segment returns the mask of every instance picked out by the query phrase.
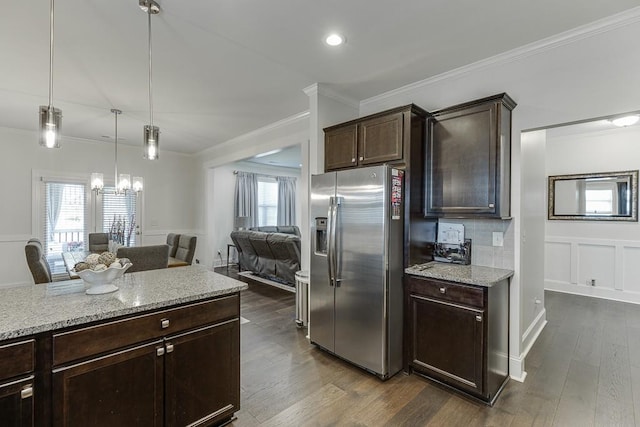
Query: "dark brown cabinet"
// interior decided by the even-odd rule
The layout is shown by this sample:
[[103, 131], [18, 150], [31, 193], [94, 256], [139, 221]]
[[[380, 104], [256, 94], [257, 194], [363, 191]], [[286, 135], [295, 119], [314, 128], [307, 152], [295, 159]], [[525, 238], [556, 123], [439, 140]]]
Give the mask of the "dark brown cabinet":
[[[413, 121], [420, 120], [424, 122], [427, 115], [425, 111], [414, 105], [408, 105], [361, 118], [333, 126], [324, 129], [325, 133], [325, 172], [330, 171], [386, 163], [403, 165], [410, 158], [410, 144], [414, 143], [423, 144], [424, 124], [418, 129], [411, 125]], [[412, 140], [412, 131], [418, 131], [413, 136], [417, 141]]]
[[508, 377], [508, 284], [506, 280], [491, 287], [481, 287], [407, 275], [405, 285], [407, 329], [406, 360], [410, 370], [467, 393], [486, 402], [493, 402]]
[[[430, 261], [432, 256], [427, 243], [433, 241], [435, 233], [435, 221], [424, 216], [424, 171], [426, 124], [427, 112], [416, 105], [410, 104], [325, 128], [325, 172], [358, 167], [363, 167], [387, 163], [404, 170], [404, 266]], [[416, 236], [409, 240], [410, 235]]]
[[53, 426], [87, 425], [96, 426], [128, 425], [159, 426], [212, 425], [229, 419], [239, 408], [239, 351], [239, 299], [237, 294], [212, 300], [61, 332], [53, 335], [53, 365], [52, 386]]
[[510, 214], [511, 111], [517, 104], [505, 93], [458, 105], [434, 112], [427, 122], [428, 131], [426, 161], [426, 197], [425, 212], [426, 216], [445, 217], [488, 217], [507, 218]]
[[32, 339], [0, 346], [0, 424], [9, 427], [25, 427], [34, 425], [34, 345], [35, 341]]

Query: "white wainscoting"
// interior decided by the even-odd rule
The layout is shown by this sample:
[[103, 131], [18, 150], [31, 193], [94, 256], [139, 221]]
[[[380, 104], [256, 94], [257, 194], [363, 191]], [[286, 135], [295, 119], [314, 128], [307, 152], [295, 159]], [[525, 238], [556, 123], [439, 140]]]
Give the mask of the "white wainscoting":
[[[547, 236], [545, 240], [545, 289], [603, 298], [634, 303], [640, 303], [640, 241], [599, 239], [585, 239], [573, 237]], [[595, 279], [595, 285], [590, 284]]]
[[30, 235], [0, 235], [0, 288], [31, 285], [33, 281], [31, 274], [27, 266], [24, 247], [27, 241], [34, 236]]

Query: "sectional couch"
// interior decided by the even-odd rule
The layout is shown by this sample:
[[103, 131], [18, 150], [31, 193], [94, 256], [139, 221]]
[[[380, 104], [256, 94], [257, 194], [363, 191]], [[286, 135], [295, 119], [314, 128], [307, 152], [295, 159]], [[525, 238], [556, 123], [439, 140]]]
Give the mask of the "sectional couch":
[[235, 231], [231, 232], [231, 238], [238, 252], [240, 268], [244, 270], [248, 270], [260, 276], [292, 286], [295, 286], [295, 274], [300, 268], [301, 248], [299, 227], [295, 226], [288, 226], [284, 227], [257, 227], [253, 229]]

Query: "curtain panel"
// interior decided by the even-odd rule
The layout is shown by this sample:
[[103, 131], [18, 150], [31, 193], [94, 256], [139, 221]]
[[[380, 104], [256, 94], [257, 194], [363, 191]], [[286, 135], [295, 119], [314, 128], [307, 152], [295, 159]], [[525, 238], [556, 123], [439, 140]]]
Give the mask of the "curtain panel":
[[257, 175], [254, 173], [238, 171], [236, 176], [234, 213], [235, 223], [240, 218], [247, 218], [244, 225], [248, 227], [254, 227], [258, 225], [258, 184]]
[[277, 226], [296, 225], [295, 197], [296, 193], [296, 178], [292, 177], [276, 177], [278, 185]]

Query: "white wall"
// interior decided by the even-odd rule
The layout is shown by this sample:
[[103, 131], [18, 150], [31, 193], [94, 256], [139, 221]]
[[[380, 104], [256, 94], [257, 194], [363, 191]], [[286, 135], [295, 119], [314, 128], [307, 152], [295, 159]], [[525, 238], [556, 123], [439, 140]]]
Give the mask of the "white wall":
[[[640, 226], [638, 222], [618, 222], [547, 220], [545, 234], [545, 287], [550, 289], [586, 295], [591, 295], [624, 301], [640, 303], [640, 284], [638, 280], [640, 269]], [[637, 170], [640, 166], [640, 125], [627, 128], [613, 129], [595, 132], [554, 137], [548, 136], [545, 162], [547, 175], [554, 175], [631, 170]], [[586, 283], [592, 279], [596, 279], [596, 287]]]
[[[300, 226], [300, 219], [301, 207], [299, 194], [300, 176], [300, 170], [287, 168], [273, 167], [240, 161], [210, 169], [210, 185], [207, 197], [211, 199], [214, 205], [211, 210], [211, 226], [209, 239], [211, 243], [211, 252], [214, 256], [212, 263], [207, 265], [219, 266], [226, 264], [227, 245], [232, 243], [229, 236], [234, 227], [234, 200], [236, 177], [235, 170], [274, 176], [287, 176], [296, 178], [296, 225]], [[232, 248], [230, 256], [235, 256]], [[221, 258], [217, 254], [218, 250], [221, 254]]]
[[[33, 282], [25, 261], [24, 246], [27, 239], [38, 235], [38, 230], [32, 230], [32, 170], [50, 171], [60, 173], [84, 174], [88, 181], [91, 172], [103, 172], [106, 180], [113, 179], [114, 157], [114, 147], [111, 143], [91, 141], [63, 139], [61, 149], [49, 150], [39, 146], [36, 133], [0, 127], [0, 145], [2, 152], [0, 159], [0, 180], [3, 184], [3, 203], [0, 209], [0, 287], [29, 283]], [[121, 172], [144, 177], [145, 187], [143, 193], [143, 218], [139, 219], [143, 233], [143, 244], [164, 243], [168, 231], [199, 233], [196, 224], [196, 160], [191, 156], [161, 151], [159, 161], [147, 161], [142, 158], [142, 148], [119, 144], [119, 156], [118, 167]]]

